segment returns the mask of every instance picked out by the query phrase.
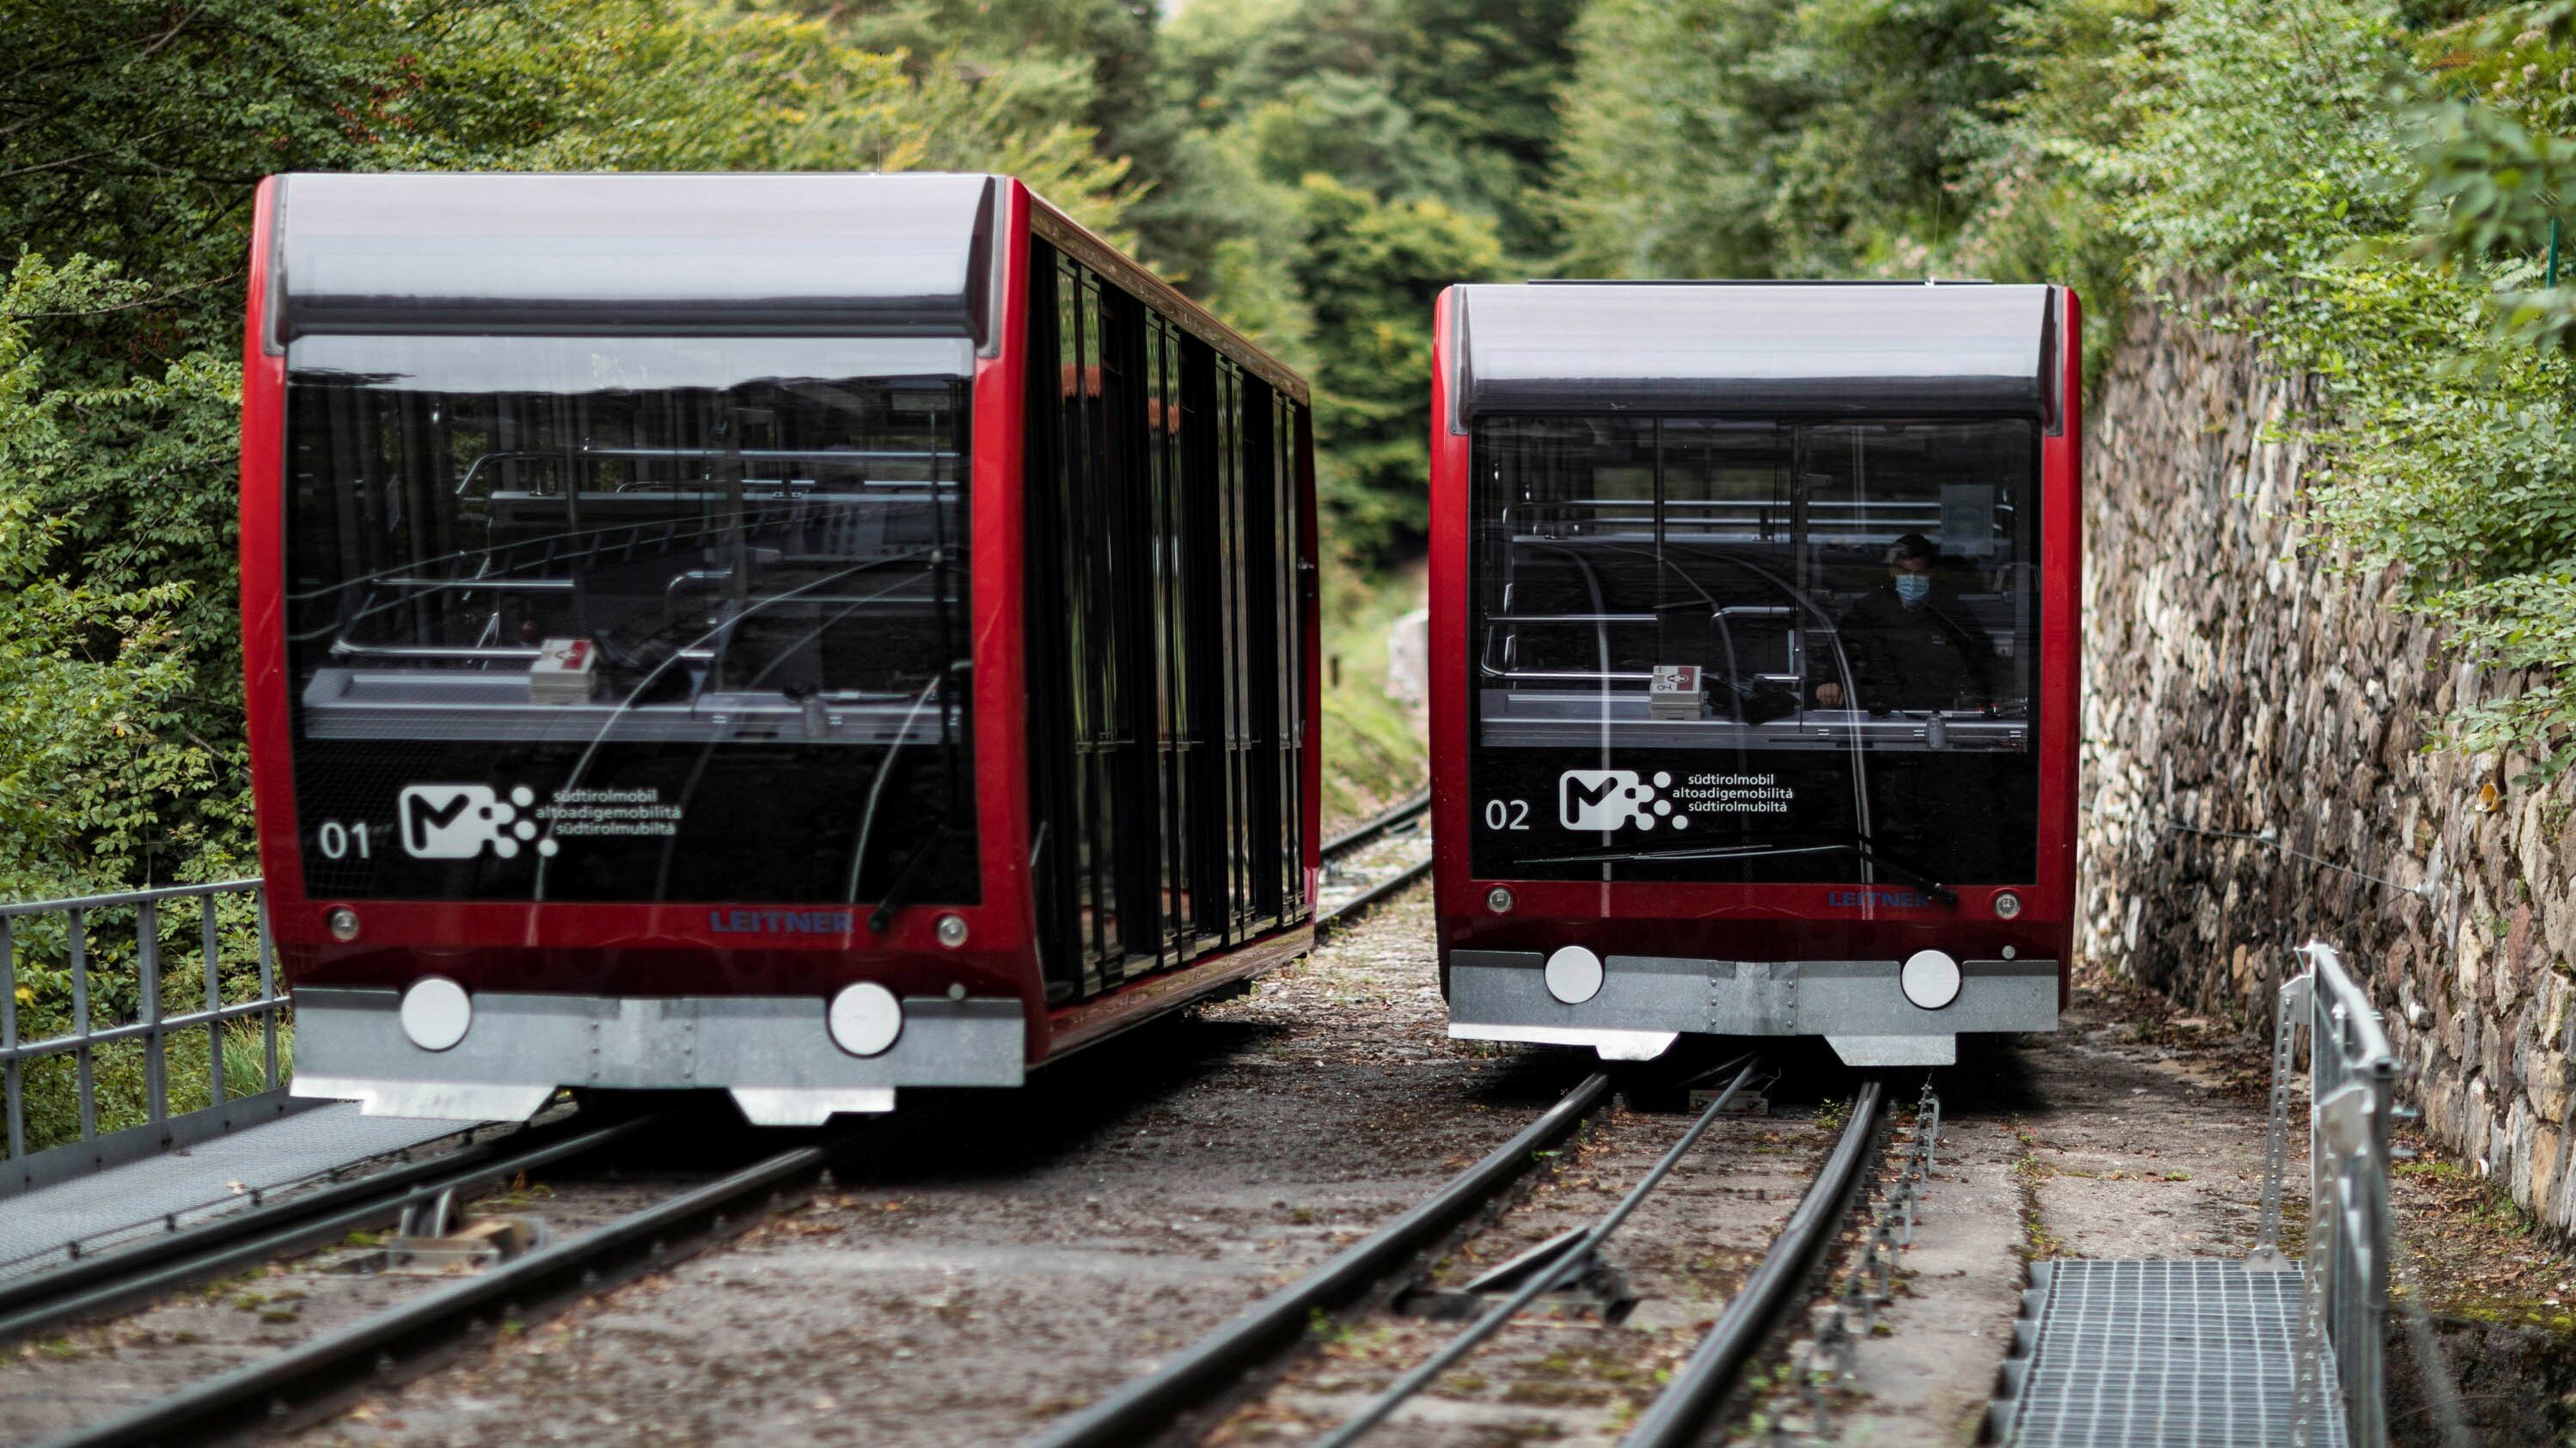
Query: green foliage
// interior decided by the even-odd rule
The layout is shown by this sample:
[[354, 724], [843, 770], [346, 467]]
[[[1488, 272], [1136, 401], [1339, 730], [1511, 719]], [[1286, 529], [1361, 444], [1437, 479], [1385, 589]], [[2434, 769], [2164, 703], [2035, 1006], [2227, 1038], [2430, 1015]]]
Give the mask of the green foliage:
[[2285, 302], [2321, 267], [2333, 266], [2356, 238], [2396, 234], [2406, 223], [2405, 162], [2393, 109], [2385, 103], [2394, 51], [2394, 14], [2375, 0], [2334, 0], [2293, 15], [2254, 0], [2190, 0], [2175, 7], [2156, 35], [2157, 63], [2142, 73], [2135, 132], [2117, 147], [2097, 153], [2102, 181], [2134, 202], [2127, 220], [2151, 270], [2189, 270], [2232, 280], [2252, 301]]
[[866, 49], [843, 21], [779, 0], [214, 0], [178, 8], [148, 0], [25, 0], [0, 12], [0, 226], [19, 245], [0, 305], [0, 661], [0, 888], [21, 896], [252, 872], [234, 604], [239, 313], [252, 188], [262, 174], [296, 169], [999, 169], [1020, 174], [1086, 222], [1115, 234], [1133, 189], [1083, 113], [1093, 96], [1056, 60], [976, 64]]
[[1154, 191], [1133, 213], [1146, 254], [1316, 381], [1320, 476], [1336, 551], [1366, 567], [1379, 567], [1420, 547], [1427, 504], [1427, 399], [1432, 303], [1442, 286], [1510, 275], [1513, 257], [1535, 270], [1553, 247], [1553, 214], [1538, 190], [1555, 157], [1555, 92], [1567, 76], [1576, 0], [1193, 0], [1160, 31], [1154, 87], [1178, 132], [1164, 153], [1170, 173], [1139, 157]]
[[1965, 129], [1979, 152], [1964, 189], [1978, 199], [1940, 268], [1954, 274], [2071, 285], [2094, 318], [2085, 335], [2087, 374], [2098, 378], [2119, 340], [2121, 320], [2131, 302], [2134, 241], [2127, 232], [2121, 191], [2101, 176], [2109, 155], [2142, 125], [2141, 101], [2155, 63], [2147, 43], [2162, 12], [2161, 0], [2065, 0], [2058, 4], [2013, 8], [2002, 15], [2003, 53], [2016, 88]]
[[1554, 192], [1566, 239], [1563, 267], [1571, 274], [1615, 276], [1839, 276], [1862, 271], [1918, 274], [1961, 226], [1974, 203], [1977, 149], [1990, 108], [2013, 91], [2015, 78], [2002, 44], [2007, 5], [1990, 0], [1594, 0], [1578, 29], [1576, 74], [1567, 90], [1563, 164]]
[[1297, 197], [1308, 235], [1292, 275], [1311, 316], [1319, 452], [1328, 462], [1320, 481], [1336, 539], [1374, 561], [1428, 536], [1427, 404], [1431, 378], [1430, 318], [1438, 290], [1451, 279], [1491, 276], [1502, 260], [1491, 224], [1434, 200], [1383, 202], [1319, 173], [1305, 177]]
[[[13, 898], [76, 893], [82, 881], [115, 876], [150, 842], [166, 841], [220, 871], [239, 824], [207, 790], [230, 760], [187, 733], [192, 677], [184, 641], [189, 630], [225, 629], [229, 596], [206, 609], [195, 591], [211, 568], [175, 569], [155, 583], [135, 583], [134, 560], [164, 546], [140, 535], [106, 539], [91, 550], [108, 557], [85, 577], [62, 575], [55, 564], [91, 518], [59, 504], [109, 481], [145, 481], [194, 440], [186, 434], [135, 440], [118, 425], [145, 418], [201, 417], [229, 401], [229, 380], [195, 364], [173, 364], [159, 381], [135, 379], [120, 387], [48, 388], [45, 357], [29, 341], [36, 320], [124, 305], [140, 294], [97, 263], [80, 262], [57, 270], [23, 256], [0, 292], [0, 490], [0, 843], [0, 888]], [[129, 474], [123, 457], [99, 446], [102, 423], [115, 439], [147, 454]], [[204, 536], [197, 520], [180, 518], [173, 533]], [[156, 498], [149, 510], [162, 516], [187, 510]]]
[[1424, 606], [1425, 581], [1419, 566], [1371, 574], [1344, 567], [1327, 574], [1321, 608], [1328, 677], [1320, 715], [1324, 754], [1323, 809], [1329, 822], [1355, 822], [1426, 786], [1429, 765], [1422, 717], [1388, 694], [1389, 634], [1400, 615]]
[[2428, 253], [2490, 275], [2500, 303], [2497, 325], [2509, 337], [2562, 350], [2576, 349], [2576, 287], [2520, 264], [2576, 242], [2576, 232], [2568, 232], [2566, 198], [2576, 177], [2576, 144], [2560, 133], [2576, 122], [2576, 10], [2557, 4], [2534, 10], [2515, 8], [2484, 19], [2456, 24], [2414, 46], [2427, 74], [2410, 79], [2421, 171], [2416, 193]]
[[1568, 38], [1583, 7], [1577, 0], [1193, 0], [1165, 29], [1162, 86], [1167, 102], [1213, 132], [1248, 126], [1263, 133], [1261, 163], [1270, 181], [1292, 184], [1317, 169], [1384, 199], [1433, 199], [1491, 220], [1509, 251], [1535, 257], [1550, 249], [1547, 218], [1533, 203], [1554, 156], [1557, 89], [1569, 74]]
[[1772, 168], [1763, 144], [1796, 106], [1794, 90], [1753, 59], [1774, 47], [1787, 23], [1787, 0], [1671, 5], [1651, 0], [1595, 0], [1577, 29], [1577, 73], [1566, 91], [1562, 170], [1550, 198], [1567, 242], [1560, 268], [1567, 275], [1606, 277], [1764, 277], [1774, 271], [1771, 228]]
[[[2155, 81], [2140, 97], [2141, 124], [2131, 142], [2102, 156], [2098, 174], [2130, 200], [2129, 225], [2149, 274], [2191, 273], [2228, 279], [2232, 299], [2219, 322], [2252, 330], [2278, 363], [2316, 375], [2328, 403], [2306, 427], [2330, 460], [2309, 501], [2351, 569], [2394, 568], [2402, 604], [2441, 625], [2487, 670], [2492, 696], [2462, 701], [2448, 743], [2471, 749], [2535, 748], [2553, 773], [2576, 758], [2576, 706], [2563, 681], [2576, 660], [2576, 423], [2570, 412], [2570, 359], [2558, 345], [2566, 330], [2533, 317], [2549, 307], [2529, 246], [2547, 229], [2520, 178], [2487, 147], [2525, 143], [2545, 163], [2558, 148], [2483, 100], [2442, 99], [2393, 7], [2354, 0], [2286, 12], [2248, 0], [2191, 0], [2162, 27]], [[2505, 53], [2530, 67], [2528, 39], [2505, 41]]]

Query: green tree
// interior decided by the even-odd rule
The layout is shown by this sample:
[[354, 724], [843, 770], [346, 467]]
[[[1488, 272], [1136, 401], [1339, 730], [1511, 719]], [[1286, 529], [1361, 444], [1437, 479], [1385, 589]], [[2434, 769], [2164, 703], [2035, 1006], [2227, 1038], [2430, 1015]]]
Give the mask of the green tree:
[[[1556, 92], [1570, 74], [1572, 30], [1584, 6], [1574, 0], [1195, 0], [1166, 25], [1160, 80], [1166, 103], [1210, 130], [1245, 125], [1267, 110], [1276, 129], [1281, 111], [1305, 120], [1306, 144], [1331, 144], [1354, 169], [1309, 165], [1272, 178], [1293, 182], [1311, 168], [1391, 198], [1432, 199], [1489, 218], [1511, 253], [1532, 258], [1553, 251], [1552, 219], [1532, 204], [1556, 155]], [[1338, 117], [1348, 118], [1391, 152], [1351, 137], [1317, 136]]]
[[1319, 451], [1328, 462], [1320, 481], [1336, 534], [1366, 562], [1418, 548], [1426, 536], [1431, 335], [1429, 321], [1438, 292], [1452, 279], [1486, 277], [1502, 264], [1501, 248], [1490, 223], [1432, 200], [1384, 202], [1320, 173], [1304, 178], [1298, 197], [1308, 236], [1293, 277], [1312, 315]]
[[1355, 560], [1385, 562], [1420, 544], [1426, 511], [1428, 366], [1432, 301], [1444, 286], [1537, 267], [1555, 249], [1554, 214], [1540, 204], [1538, 185], [1556, 161], [1555, 94], [1569, 73], [1576, 0], [1194, 0], [1161, 29], [1154, 76], [1163, 109], [1183, 129], [1167, 152], [1183, 169], [1161, 177], [1140, 157], [1148, 184], [1164, 187], [1135, 211], [1144, 252], [1316, 380], [1322, 478], [1338, 544]]
[[115, 856], [156, 833], [180, 832], [179, 845], [223, 849], [231, 832], [218, 828], [210, 842], [194, 820], [174, 820], [154, 807], [163, 795], [203, 795], [222, 763], [219, 750], [185, 737], [190, 678], [175, 619], [192, 600], [181, 581], [113, 593], [63, 577], [55, 569], [69, 521], [42, 510], [46, 485], [89, 465], [81, 419], [104, 411], [126, 416], [195, 392], [226, 400], [226, 381], [196, 368], [175, 368], [157, 383], [133, 383], [126, 398], [46, 387], [43, 358], [29, 342], [33, 318], [114, 308], [138, 295], [93, 263], [56, 270], [28, 256], [0, 284], [0, 476], [13, 484], [0, 489], [0, 841], [0, 887], [10, 898], [77, 893], [102, 852]]
[[[1094, 131], [1021, 85], [862, 49], [830, 24], [780, 0], [455, 0], [432, 7], [367, 0], [208, 0], [178, 8], [148, 0], [25, 0], [0, 12], [0, 224], [20, 248], [0, 315], [0, 572], [27, 581], [0, 617], [0, 679], [15, 684], [0, 811], [37, 822], [18, 867], [104, 885], [234, 873], [249, 863], [234, 560], [240, 294], [254, 184], [284, 170], [989, 167], [1026, 175], [1092, 225], [1115, 229], [1125, 196], [1124, 167], [1099, 155]], [[41, 699], [61, 700], [62, 731], [29, 722]]]
[[1575, 72], [1565, 91], [1565, 133], [1551, 203], [1565, 231], [1564, 269], [1573, 274], [1616, 276], [1832, 276], [1875, 271], [1920, 272], [1957, 232], [1981, 199], [1972, 192], [1992, 110], [2016, 88], [2001, 41], [2011, 8], [1999, 0], [1594, 0], [1577, 32]]
[[[2090, 212], [2115, 217], [2137, 278], [2201, 277], [2225, 286], [2203, 320], [2250, 333], [2274, 365], [2314, 377], [2325, 405], [2295, 424], [2326, 462], [2305, 498], [2328, 558], [2367, 577], [2393, 567], [2401, 606], [2442, 627], [2499, 691], [2455, 713], [2446, 742], [2455, 748], [2533, 750], [2547, 778], [2576, 759], [2576, 374], [2561, 314], [2568, 299], [2546, 277], [2546, 240], [2568, 160], [2563, 138], [2576, 66], [2552, 9], [2449, 22], [2381, 0], [2330, 0], [2288, 9], [2249, 0], [2175, 0], [2152, 23], [2099, 26], [2091, 59], [2043, 73], [2017, 124], [2021, 144], [2053, 156], [2056, 183], [2091, 188]], [[2105, 76], [2123, 84], [2116, 106], [2098, 104]]]

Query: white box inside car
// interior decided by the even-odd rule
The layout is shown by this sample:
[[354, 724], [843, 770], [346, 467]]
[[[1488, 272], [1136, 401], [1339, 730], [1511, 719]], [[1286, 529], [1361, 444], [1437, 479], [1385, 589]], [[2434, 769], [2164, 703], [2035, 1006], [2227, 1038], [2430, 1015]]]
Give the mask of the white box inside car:
[[598, 649], [593, 639], [544, 639], [529, 675], [530, 700], [536, 703], [576, 704], [591, 702], [595, 695]]

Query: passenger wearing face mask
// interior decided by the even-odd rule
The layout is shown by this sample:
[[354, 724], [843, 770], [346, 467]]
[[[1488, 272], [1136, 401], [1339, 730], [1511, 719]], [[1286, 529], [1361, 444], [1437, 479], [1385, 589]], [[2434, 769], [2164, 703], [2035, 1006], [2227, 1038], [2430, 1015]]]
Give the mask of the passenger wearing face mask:
[[[1851, 605], [1837, 625], [1841, 646], [1859, 694], [1859, 705], [1872, 714], [1982, 706], [1991, 700], [1993, 647], [1952, 590], [1934, 578], [1935, 547], [1919, 533], [1899, 537], [1887, 552], [1888, 580]], [[1811, 672], [1825, 676], [1814, 690], [1815, 704], [1825, 708], [1846, 708], [1845, 691], [1830, 653], [1811, 654]]]

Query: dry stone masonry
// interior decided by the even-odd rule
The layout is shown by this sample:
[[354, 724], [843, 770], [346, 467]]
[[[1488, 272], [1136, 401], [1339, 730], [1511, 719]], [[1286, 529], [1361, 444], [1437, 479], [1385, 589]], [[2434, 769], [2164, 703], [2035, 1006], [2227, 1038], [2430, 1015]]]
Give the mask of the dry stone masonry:
[[2338, 570], [2302, 508], [2300, 485], [2318, 459], [2282, 429], [2315, 404], [2310, 384], [2267, 368], [2249, 341], [2166, 312], [2142, 308], [2092, 402], [2088, 470], [2080, 951], [2200, 1011], [2266, 1025], [2288, 947], [2313, 934], [2341, 945], [2384, 1008], [2433, 1134], [2506, 1184], [2513, 1198], [2562, 1234], [2576, 1235], [2576, 1188], [2569, 1167], [2576, 1016], [2576, 770], [2545, 788], [2526, 787], [2530, 759], [2426, 751], [2442, 714], [2511, 686], [2446, 651], [2437, 633], [2397, 610], [2389, 574]]

